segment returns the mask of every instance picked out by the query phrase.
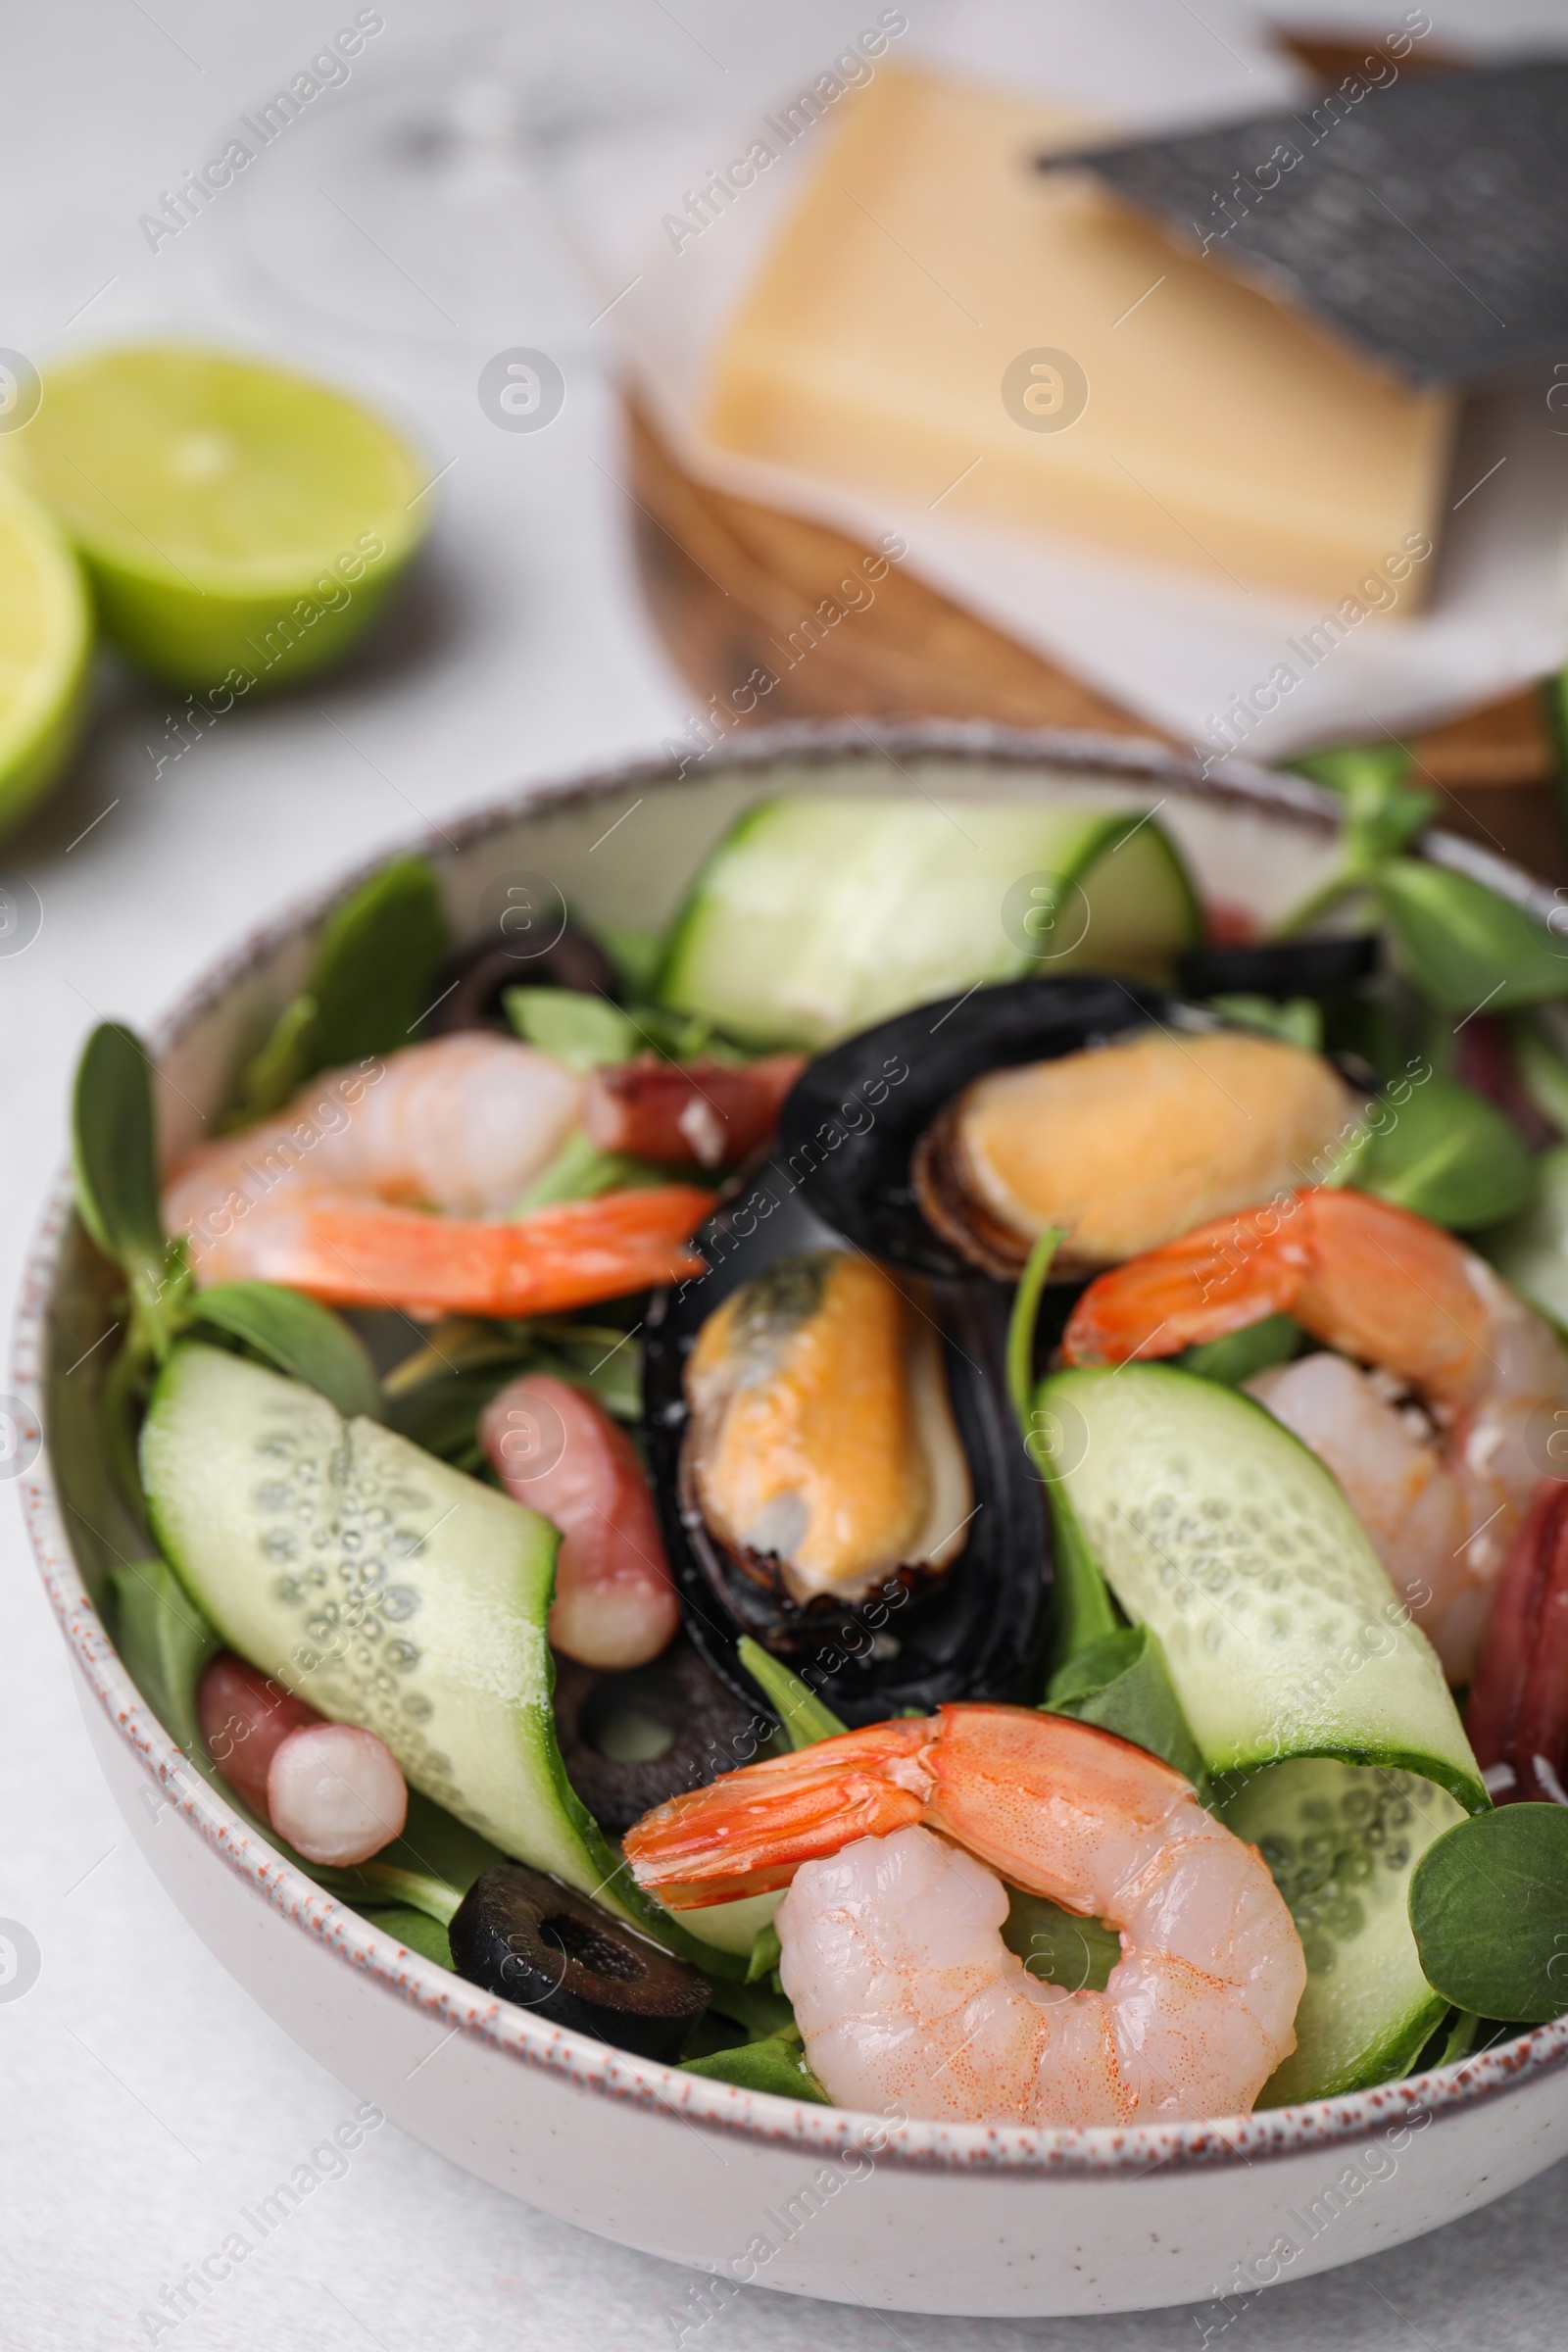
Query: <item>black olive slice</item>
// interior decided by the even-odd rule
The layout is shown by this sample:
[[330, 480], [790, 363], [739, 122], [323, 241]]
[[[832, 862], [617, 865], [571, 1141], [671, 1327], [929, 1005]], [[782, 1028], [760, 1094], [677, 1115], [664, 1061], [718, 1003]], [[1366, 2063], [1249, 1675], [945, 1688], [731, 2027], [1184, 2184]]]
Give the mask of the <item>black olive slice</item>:
[[473, 1883], [448, 1930], [456, 1971], [498, 1997], [533, 2010], [551, 2022], [650, 2058], [672, 2061], [710, 1999], [710, 1984], [697, 1969], [642, 1936], [587, 1896], [520, 1864], [510, 1862], [493, 1867]]
[[894, 1265], [934, 1276], [972, 1277], [975, 1268], [927, 1220], [917, 1199], [911, 1164], [921, 1138], [947, 1105], [986, 1070], [1058, 1057], [1152, 1023], [1187, 1031], [1215, 1027], [1215, 1017], [1149, 988], [1091, 975], [1066, 976], [985, 987], [921, 1007], [840, 1044], [808, 1065], [782, 1106], [776, 1158], [819, 1218], [858, 1248]]
[[554, 1707], [558, 1739], [568, 1781], [604, 1828], [618, 1834], [658, 1804], [752, 1760], [771, 1719], [758, 1701], [746, 1704], [714, 1675], [683, 1634], [647, 1666], [616, 1673], [600, 1673], [569, 1660], [558, 1659]]
[[1200, 999], [1230, 994], [1261, 996], [1282, 1001], [1298, 998], [1320, 999], [1358, 984], [1379, 969], [1380, 935], [1369, 933], [1208, 947], [1192, 950], [1180, 961], [1180, 983], [1186, 994]]
[[621, 987], [612, 963], [596, 942], [568, 924], [553, 947], [524, 958], [515, 950], [494, 944], [494, 933], [458, 951], [448, 965], [445, 980], [448, 990], [429, 1019], [432, 1035], [485, 1027], [513, 1034], [501, 1004], [504, 990], [515, 986], [557, 986], [618, 1001]]

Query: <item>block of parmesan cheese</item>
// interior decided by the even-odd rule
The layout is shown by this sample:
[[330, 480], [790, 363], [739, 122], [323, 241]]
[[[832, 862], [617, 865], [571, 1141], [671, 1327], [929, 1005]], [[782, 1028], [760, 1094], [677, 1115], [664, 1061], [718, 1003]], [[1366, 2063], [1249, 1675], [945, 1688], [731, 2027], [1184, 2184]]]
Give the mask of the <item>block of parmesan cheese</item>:
[[1095, 127], [1056, 107], [887, 66], [843, 107], [844, 122], [718, 352], [706, 429], [718, 445], [923, 509], [1055, 534], [1236, 583], [1333, 605], [1416, 532], [1436, 538], [1454, 417], [1451, 396], [1404, 387], [1213, 260], [1183, 252], [1075, 171], [1038, 172], [1040, 151], [1083, 144]]

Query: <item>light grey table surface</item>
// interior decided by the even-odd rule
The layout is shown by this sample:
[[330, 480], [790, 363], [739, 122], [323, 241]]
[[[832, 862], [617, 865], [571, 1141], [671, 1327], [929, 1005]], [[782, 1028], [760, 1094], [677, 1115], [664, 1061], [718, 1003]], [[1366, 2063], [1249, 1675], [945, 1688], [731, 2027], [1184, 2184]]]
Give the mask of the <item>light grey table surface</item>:
[[[433, 556], [409, 607], [354, 669], [286, 703], [240, 711], [157, 773], [172, 699], [105, 665], [92, 738], [71, 782], [0, 861], [40, 893], [44, 928], [24, 955], [0, 961], [0, 1285], [9, 1297], [41, 1196], [62, 1152], [68, 1070], [98, 1013], [150, 1021], [200, 965], [287, 895], [511, 783], [659, 744], [690, 704], [642, 618], [630, 579], [612, 400], [583, 336], [564, 416], [536, 437], [495, 431], [474, 397], [478, 368], [499, 342], [528, 343], [463, 317], [444, 340], [404, 332], [413, 299], [368, 256], [398, 331], [360, 330], [294, 307], [246, 261], [237, 206], [215, 210], [152, 255], [137, 220], [240, 112], [270, 92], [355, 13], [349, 0], [96, 0], [24, 11], [13, 0], [0, 24], [0, 342], [29, 352], [136, 328], [211, 332], [290, 353], [392, 402], [415, 423], [443, 477]], [[222, 1973], [149, 1876], [101, 1785], [10, 1493], [0, 1489], [0, 1911], [37, 1937], [42, 1971], [24, 1998], [0, 2002], [0, 2347], [5, 2352], [111, 2352], [151, 2341], [214, 2352], [526, 2345], [550, 2352], [656, 2352], [674, 2344], [684, 2274], [528, 2212], [384, 2127], [189, 2319], [157, 2329], [140, 2316], [354, 2105]], [[1260, 2298], [1226, 2333], [1253, 2350], [1560, 2345], [1565, 2167], [1440, 2236]], [[654, 85], [704, 94], [812, 69], [875, 11], [807, 0], [777, 12], [759, 0], [588, 0], [570, 24], [623, 79], [630, 55]], [[1080, 2322], [984, 2323], [873, 2315], [746, 2290], [705, 2332], [705, 2352], [795, 2345], [1155, 2352], [1200, 2344], [1191, 2310]], [[389, 72], [457, 20], [426, 0], [386, 0], [374, 66]], [[1568, 37], [1561, 0], [1500, 9], [1434, 8], [1441, 29], [1474, 23]], [[1380, 22], [1378, 10], [1299, 7], [1284, 14]]]

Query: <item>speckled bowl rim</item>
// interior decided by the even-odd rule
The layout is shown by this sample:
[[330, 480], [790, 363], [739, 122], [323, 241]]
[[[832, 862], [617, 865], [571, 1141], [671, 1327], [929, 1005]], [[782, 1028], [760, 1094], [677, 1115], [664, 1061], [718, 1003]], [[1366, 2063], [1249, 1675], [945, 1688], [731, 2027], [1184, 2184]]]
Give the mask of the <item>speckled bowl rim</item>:
[[[43, 1582], [76, 1664], [120, 1738], [220, 1861], [345, 1966], [361, 1970], [395, 1998], [519, 2065], [546, 2070], [601, 2099], [656, 2110], [760, 2144], [858, 2159], [872, 2143], [879, 2165], [925, 2171], [1139, 2180], [1153, 2173], [1241, 2166], [1356, 2141], [1419, 2112], [1439, 2118], [1468, 2110], [1568, 2066], [1568, 2016], [1460, 2063], [1367, 2091], [1245, 2117], [1114, 2129], [1044, 2129], [903, 2123], [797, 2102], [679, 2073], [548, 2024], [515, 2006], [471, 1995], [461, 1982], [329, 1897], [251, 1831], [188, 1763], [135, 1690], [89, 1599], [67, 1538], [46, 1444], [21, 1483], [24, 1519]], [[799, 722], [753, 731], [704, 760], [710, 772], [759, 770], [781, 762], [943, 757], [1010, 767], [1046, 766], [1161, 784], [1184, 795], [1286, 817], [1327, 837], [1339, 824], [1333, 797], [1300, 780], [1233, 761], [1218, 775], [1153, 742], [969, 722]], [[680, 766], [667, 759], [641, 759], [520, 789], [404, 845], [436, 858], [534, 814], [679, 780]], [[56, 1180], [26, 1257], [15, 1328], [13, 1387], [23, 1409], [23, 1440], [41, 1439], [45, 1334], [72, 1205], [69, 1168]], [[270, 952], [317, 921], [343, 893], [397, 853], [386, 849], [324, 888], [290, 905], [204, 972], [152, 1033], [155, 1053], [168, 1051]], [[1483, 880], [1544, 917], [1555, 904], [1547, 887], [1466, 840], [1433, 831], [1419, 845], [1429, 859]]]

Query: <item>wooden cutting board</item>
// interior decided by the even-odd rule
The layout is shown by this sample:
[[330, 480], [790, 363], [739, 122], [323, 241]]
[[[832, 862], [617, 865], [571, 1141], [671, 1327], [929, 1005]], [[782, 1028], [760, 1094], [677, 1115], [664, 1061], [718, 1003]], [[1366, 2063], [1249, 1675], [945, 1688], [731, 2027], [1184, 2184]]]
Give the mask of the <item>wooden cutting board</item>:
[[[1152, 737], [1160, 730], [895, 565], [876, 580], [873, 600], [850, 611], [840, 583], [866, 578], [873, 553], [837, 530], [703, 485], [683, 469], [635, 399], [626, 405], [627, 473], [639, 571], [652, 616], [673, 661], [700, 698], [692, 717], [715, 739], [739, 726], [801, 716], [857, 714], [952, 717]], [[1555, 760], [1539, 696], [1525, 691], [1417, 736], [1412, 745], [1419, 778], [1446, 794], [1444, 820], [1554, 876], [1568, 863], [1554, 813]]]

